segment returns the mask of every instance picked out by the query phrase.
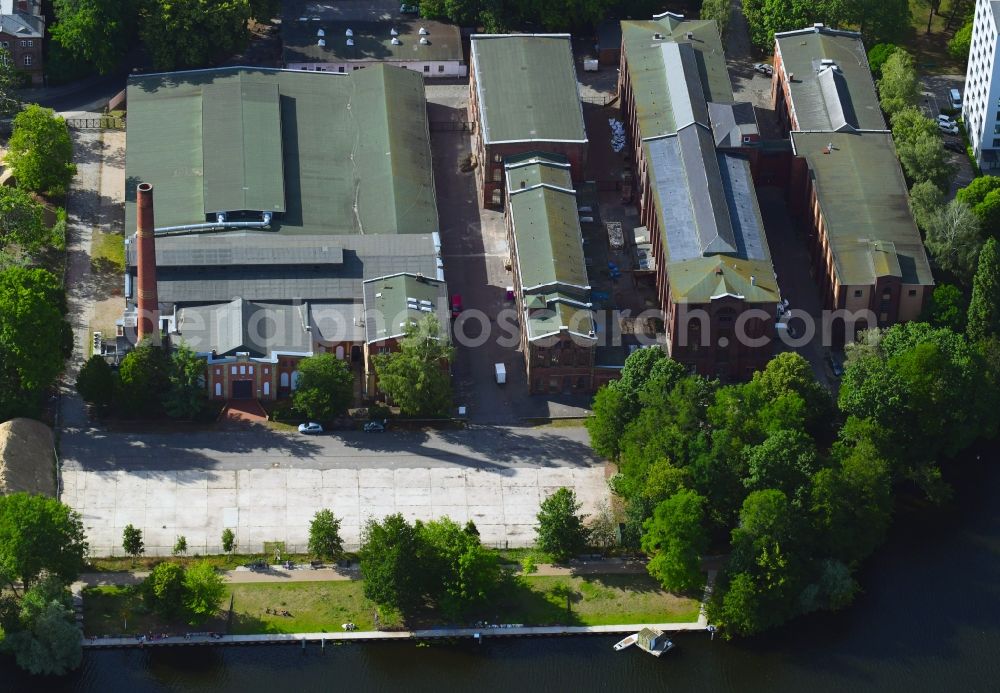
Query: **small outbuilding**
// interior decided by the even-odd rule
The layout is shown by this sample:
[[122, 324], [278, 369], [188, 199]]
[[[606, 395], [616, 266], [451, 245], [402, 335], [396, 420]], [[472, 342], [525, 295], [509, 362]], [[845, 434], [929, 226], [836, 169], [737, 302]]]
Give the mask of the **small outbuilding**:
[[56, 496], [56, 486], [54, 472], [54, 448], [52, 431], [47, 425], [35, 420], [24, 418], [17, 418], [0, 424], [0, 496], [20, 492]]

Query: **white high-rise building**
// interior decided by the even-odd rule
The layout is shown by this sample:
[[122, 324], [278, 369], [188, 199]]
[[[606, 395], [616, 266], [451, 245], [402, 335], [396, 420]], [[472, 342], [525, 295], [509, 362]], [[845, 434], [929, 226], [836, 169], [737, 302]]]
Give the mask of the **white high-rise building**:
[[997, 71], [1000, 67], [997, 60], [997, 37], [1000, 24], [1000, 0], [976, 0], [976, 5], [963, 101], [962, 113], [974, 153], [981, 169], [1000, 169], [1000, 81], [997, 77]]

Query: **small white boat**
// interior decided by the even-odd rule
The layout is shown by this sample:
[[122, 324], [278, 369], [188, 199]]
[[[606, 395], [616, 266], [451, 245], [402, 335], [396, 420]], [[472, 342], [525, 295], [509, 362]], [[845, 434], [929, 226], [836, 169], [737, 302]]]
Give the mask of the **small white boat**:
[[632, 634], [623, 639], [614, 645], [614, 650], [619, 651], [623, 650], [633, 645], [637, 642], [638, 638], [638, 634]]

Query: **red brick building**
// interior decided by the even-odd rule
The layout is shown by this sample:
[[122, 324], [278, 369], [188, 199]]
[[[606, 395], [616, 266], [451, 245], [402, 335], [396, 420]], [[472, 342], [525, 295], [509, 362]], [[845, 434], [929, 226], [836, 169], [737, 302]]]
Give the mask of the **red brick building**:
[[23, 73], [32, 85], [42, 85], [44, 80], [43, 47], [45, 31], [45, 20], [38, 0], [0, 0], [0, 45], [10, 53], [11, 59], [18, 72]]

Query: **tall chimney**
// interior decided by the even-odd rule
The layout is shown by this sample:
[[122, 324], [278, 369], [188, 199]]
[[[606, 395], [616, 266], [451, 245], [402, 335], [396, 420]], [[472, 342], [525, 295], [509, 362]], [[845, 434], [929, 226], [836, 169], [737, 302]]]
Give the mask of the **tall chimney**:
[[153, 186], [148, 183], [140, 183], [137, 188], [137, 278], [138, 288], [137, 297], [138, 328], [137, 343], [147, 338], [154, 345], [160, 345], [159, 315], [157, 289], [153, 202]]

